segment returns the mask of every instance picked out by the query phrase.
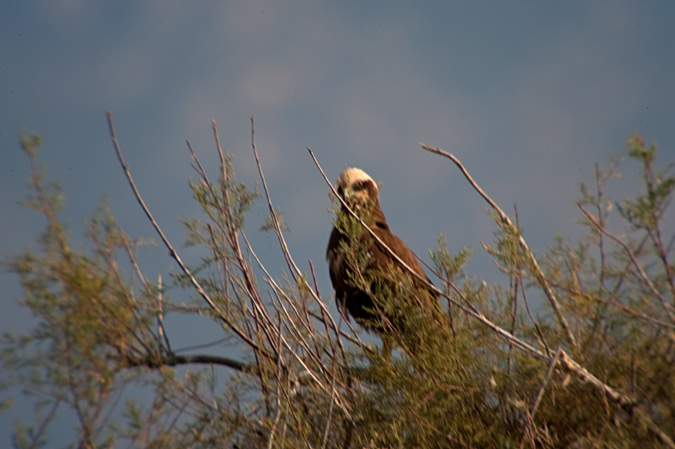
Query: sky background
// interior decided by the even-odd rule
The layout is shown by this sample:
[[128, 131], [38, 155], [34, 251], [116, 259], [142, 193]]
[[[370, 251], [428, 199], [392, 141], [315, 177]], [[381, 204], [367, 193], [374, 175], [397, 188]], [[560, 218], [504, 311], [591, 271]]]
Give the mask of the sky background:
[[[143, 1], [94, 2], [70, 1], [0, 2], [0, 252], [4, 257], [34, 246], [45, 220], [17, 204], [27, 194], [28, 161], [17, 144], [21, 129], [41, 134], [45, 143], [39, 157], [51, 177], [63, 185], [67, 199], [66, 217], [78, 242], [85, 218], [91, 215], [105, 193], [116, 218], [131, 236], [153, 236], [152, 230], [134, 200], [118, 164], [109, 139], [104, 111], [112, 110], [122, 150], [145, 200], [171, 240], [180, 247], [185, 238], [177, 217], [200, 215], [186, 182], [196, 178], [184, 140], [188, 138], [214, 178], [218, 162], [210, 127], [212, 119], [217, 122], [223, 147], [232, 153], [238, 178], [251, 186], [259, 181], [250, 145], [250, 115], [256, 116], [257, 145], [275, 206], [281, 209], [292, 231], [286, 239], [303, 270], [314, 261], [321, 290], [328, 299], [331, 289], [324, 256], [332, 219], [327, 187], [305, 149], [310, 145], [331, 180], [348, 165], [362, 168], [381, 184], [381, 205], [393, 230], [426, 260], [440, 233], [446, 234], [451, 252], [470, 245], [477, 250], [469, 271], [492, 282], [501, 282], [479, 245], [491, 241], [494, 228], [482, 202], [448, 160], [421, 150], [418, 142], [440, 147], [457, 155], [483, 189], [510, 214], [516, 202], [525, 236], [536, 252], [545, 249], [557, 232], [571, 239], [580, 234], [574, 204], [580, 182], [593, 183], [593, 166], [622, 151], [628, 136], [635, 131], [660, 144], [662, 163], [675, 160], [675, 3], [669, 1], [555, 2], [388, 2], [237, 1], [225, 2]], [[0, 331], [27, 332], [34, 322], [15, 302], [22, 295], [16, 277], [2, 270]], [[283, 262], [273, 235], [255, 232], [267, 215], [264, 203], [253, 208], [247, 222], [258, 253], [279, 274]], [[141, 251], [141, 262], [149, 278], [176, 270], [163, 247]], [[639, 174], [634, 163], [623, 166], [624, 179], [611, 185], [617, 195], [633, 191]], [[16, 417], [31, 418], [30, 409], [21, 404], [10, 414], [0, 415], [0, 435], [6, 435]], [[189, 342], [204, 342], [206, 334], [176, 324], [175, 336]], [[186, 252], [196, 262], [200, 251]]]

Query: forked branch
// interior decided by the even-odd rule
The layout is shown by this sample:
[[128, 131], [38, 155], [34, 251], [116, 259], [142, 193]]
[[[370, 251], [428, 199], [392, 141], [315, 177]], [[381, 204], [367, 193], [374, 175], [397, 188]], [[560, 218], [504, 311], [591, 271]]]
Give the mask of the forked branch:
[[150, 222], [162, 241], [169, 251], [171, 256], [179, 266], [181, 270], [189, 279], [194, 288], [215, 314], [215, 316], [251, 347], [257, 350], [267, 352], [264, 348], [260, 347], [247, 335], [243, 332], [224, 314], [220, 310], [189, 269], [182, 260], [177, 252], [162, 230], [145, 203], [132, 177], [128, 166], [122, 154], [115, 131], [112, 113], [107, 111], [106, 116], [111, 138], [115, 152], [129, 184], [136, 199]]

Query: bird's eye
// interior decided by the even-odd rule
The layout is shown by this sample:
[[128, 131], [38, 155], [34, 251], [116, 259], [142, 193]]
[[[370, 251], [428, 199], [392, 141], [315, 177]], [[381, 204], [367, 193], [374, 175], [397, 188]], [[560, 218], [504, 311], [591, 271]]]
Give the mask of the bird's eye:
[[365, 186], [366, 182], [364, 181], [359, 181], [354, 184], [354, 190], [361, 190], [366, 187]]

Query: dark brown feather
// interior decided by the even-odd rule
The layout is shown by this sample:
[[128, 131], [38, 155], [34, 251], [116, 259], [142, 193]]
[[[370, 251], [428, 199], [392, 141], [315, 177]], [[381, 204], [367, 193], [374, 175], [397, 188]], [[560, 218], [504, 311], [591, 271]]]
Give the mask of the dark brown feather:
[[[398, 295], [423, 307], [436, 306], [437, 295], [420, 281], [413, 276], [381, 245], [364, 229], [351, 239], [335, 226], [330, 237], [326, 255], [331, 279], [335, 292], [337, 306], [342, 312], [346, 312], [364, 327], [381, 332], [388, 327], [400, 328], [401, 317], [384, 314], [378, 306], [385, 298], [379, 298], [376, 302], [373, 296]], [[367, 191], [368, 198], [372, 203], [367, 207], [361, 207], [361, 211], [370, 210], [366, 217], [361, 217], [378, 238], [412, 270], [425, 280], [429, 281], [423, 269], [408, 246], [390, 230], [379, 204], [379, 197], [377, 188], [371, 180], [372, 186], [367, 185], [362, 189]], [[354, 267], [354, 255], [360, 251], [362, 255], [367, 254], [364, 266]], [[353, 278], [360, 275], [369, 288], [366, 288]], [[409, 291], [402, 291], [405, 285]], [[344, 253], [351, 252], [351, 257]], [[349, 213], [343, 209], [343, 214]]]

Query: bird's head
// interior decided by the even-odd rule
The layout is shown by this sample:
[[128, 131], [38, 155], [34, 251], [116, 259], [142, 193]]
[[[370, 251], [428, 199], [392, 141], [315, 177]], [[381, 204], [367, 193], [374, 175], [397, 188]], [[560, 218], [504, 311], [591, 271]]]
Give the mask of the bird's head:
[[367, 210], [377, 205], [379, 201], [379, 193], [378, 188], [374, 180], [366, 173], [362, 170], [357, 168], [348, 168], [342, 172], [338, 178], [336, 189], [339, 196], [356, 212], [362, 210]]

